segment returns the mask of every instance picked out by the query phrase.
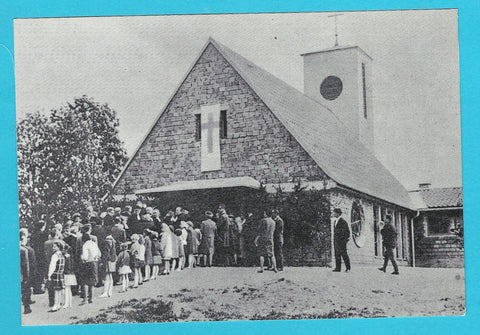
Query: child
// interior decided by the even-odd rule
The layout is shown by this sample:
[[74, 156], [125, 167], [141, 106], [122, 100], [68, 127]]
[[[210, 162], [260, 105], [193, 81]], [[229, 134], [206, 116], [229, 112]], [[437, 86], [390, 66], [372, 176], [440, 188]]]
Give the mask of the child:
[[65, 263], [65, 259], [62, 253], [63, 244], [59, 242], [54, 242], [52, 246], [53, 252], [54, 252], [51, 257], [48, 274], [48, 277], [51, 282], [51, 286], [54, 291], [54, 304], [50, 311], [51, 312], [57, 312], [60, 308], [60, 299], [63, 289], [65, 289], [64, 271]]
[[162, 262], [161, 249], [161, 245], [159, 241], [158, 240], [158, 233], [154, 231], [151, 232], [152, 240], [152, 252], [153, 264], [152, 275], [151, 279], [153, 280], [157, 279], [157, 278], [159, 271], [159, 267]]
[[170, 274], [170, 261], [173, 257], [173, 239], [174, 237], [172, 232], [168, 225], [164, 223], [162, 223], [162, 231], [160, 239], [160, 244], [161, 256], [163, 260], [165, 263], [165, 268], [163, 274]]
[[104, 290], [100, 297], [102, 298], [107, 297], [111, 297], [113, 290], [113, 275], [116, 271], [116, 249], [115, 242], [114, 238], [109, 234], [105, 239], [105, 251], [103, 255], [103, 259], [105, 271], [105, 275]]
[[[146, 281], [150, 280], [151, 276], [151, 266], [153, 265], [152, 244], [150, 236], [151, 238], [151, 233], [152, 231], [148, 229], [144, 229], [143, 234], [144, 238], [145, 254], [145, 281]], [[149, 206], [147, 209], [150, 208]]]
[[130, 263], [130, 255], [128, 249], [128, 244], [123, 242], [120, 246], [120, 252], [117, 259], [118, 269], [118, 273], [121, 277], [122, 283], [122, 290], [119, 292], [126, 292], [128, 289], [129, 284], [129, 280], [128, 276], [132, 271], [129, 265]]
[[69, 244], [65, 245], [63, 254], [65, 259], [64, 277], [65, 283], [65, 297], [64, 308], [68, 308], [72, 306], [72, 294], [71, 287], [77, 285], [76, 277], [74, 273], [73, 264], [74, 262], [71, 253], [72, 248], [68, 245]]
[[[176, 270], [176, 271], [180, 271], [183, 270], [185, 262], [185, 257], [184, 240], [183, 238], [184, 232], [186, 233], [185, 229], [181, 228], [183, 229], [177, 229], [175, 230], [175, 234], [177, 239], [178, 255], [178, 266]], [[185, 242], [186, 244], [186, 240], [185, 238]]]
[[140, 236], [137, 234], [133, 234], [131, 237], [132, 242], [131, 249], [131, 253], [133, 260], [133, 265], [134, 279], [133, 288], [137, 288], [140, 283], [141, 271], [140, 271], [142, 266], [141, 255], [141, 249], [142, 249], [140, 244], [139, 241]]
[[143, 236], [144, 235], [139, 235], [139, 239], [138, 241], [140, 245], [139, 252], [138, 256], [139, 256], [140, 263], [139, 280], [139, 285], [141, 285], [143, 284], [144, 278], [142, 273], [142, 269], [145, 270], [145, 253], [146, 249], [145, 244], [145, 240]]

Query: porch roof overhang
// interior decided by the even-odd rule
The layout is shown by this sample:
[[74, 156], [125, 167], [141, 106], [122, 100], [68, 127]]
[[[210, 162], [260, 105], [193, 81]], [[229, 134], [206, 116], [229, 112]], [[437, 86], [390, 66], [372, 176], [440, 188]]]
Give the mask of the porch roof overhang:
[[138, 195], [170, 192], [192, 190], [212, 189], [221, 188], [244, 187], [255, 189], [260, 189], [261, 183], [251, 177], [246, 176], [244, 177], [222, 178], [217, 179], [213, 179], [197, 180], [176, 182], [171, 184], [153, 188], [138, 190], [134, 193]]

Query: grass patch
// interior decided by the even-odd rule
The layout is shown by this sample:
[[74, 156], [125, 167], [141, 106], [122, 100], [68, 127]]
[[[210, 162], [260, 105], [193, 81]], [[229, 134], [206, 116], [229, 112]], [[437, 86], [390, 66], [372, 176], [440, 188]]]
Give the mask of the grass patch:
[[113, 306], [108, 308], [103, 312], [94, 317], [87, 318], [74, 323], [77, 324], [92, 324], [115, 323], [148, 323], [171, 322], [184, 320], [188, 318], [190, 313], [182, 309], [179, 315], [175, 314], [173, 311], [173, 303], [155, 299], [148, 299], [146, 298], [141, 300], [132, 299], [128, 301], [123, 301]]

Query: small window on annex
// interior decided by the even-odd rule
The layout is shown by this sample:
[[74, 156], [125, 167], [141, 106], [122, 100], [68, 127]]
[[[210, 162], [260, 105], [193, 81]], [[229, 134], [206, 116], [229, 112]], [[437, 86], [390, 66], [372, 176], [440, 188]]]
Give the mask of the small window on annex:
[[450, 229], [454, 228], [454, 220], [452, 216], [447, 214], [437, 213], [429, 213], [427, 217], [428, 226], [427, 227], [428, 231], [428, 235], [436, 235], [453, 234]]

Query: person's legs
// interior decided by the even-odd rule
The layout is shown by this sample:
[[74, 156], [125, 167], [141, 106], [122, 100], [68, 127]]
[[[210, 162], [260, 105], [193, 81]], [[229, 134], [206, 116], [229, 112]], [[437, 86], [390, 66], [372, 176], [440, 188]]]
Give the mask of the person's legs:
[[272, 256], [269, 256], [269, 258], [271, 262], [273, 271], [276, 272], [278, 272], [276, 262], [275, 256], [274, 255], [270, 255]]
[[107, 290], [108, 297], [111, 297], [113, 293], [113, 283], [114, 285], [113, 277], [112, 273], [108, 273], [107, 275], [109, 280], [108, 291]]
[[193, 254], [189, 254], [188, 257], [188, 268], [191, 269], [193, 268], [193, 264], [194, 256]]
[[283, 255], [283, 249], [282, 245], [278, 245], [275, 251], [276, 260], [277, 268], [279, 271], [283, 270], [283, 260], [284, 262]]
[[104, 282], [103, 293], [98, 297], [103, 298], [108, 296], [109, 282], [108, 273], [107, 275], [106, 273]]
[[389, 257], [392, 264], [394, 268], [394, 272], [391, 274], [399, 274], [398, 267], [397, 262], [396, 264], [395, 256], [392, 248], [390, 254], [390, 256]]
[[263, 272], [264, 266], [264, 256], [260, 256], [259, 258], [260, 264], [260, 272]]
[[49, 302], [49, 307], [53, 307], [54, 305], [55, 294], [54, 290], [52, 286], [52, 282], [48, 283], [48, 289], [47, 287]]
[[341, 255], [338, 250], [335, 250], [335, 269], [333, 271], [337, 272], [341, 271]]
[[30, 287], [25, 283], [22, 283], [21, 286], [21, 299], [24, 306], [24, 314], [26, 314], [31, 313], [30, 304], [30, 299], [29, 299], [27, 290], [30, 291]]
[[71, 286], [69, 285], [70, 286], [66, 286], [65, 291], [65, 304], [64, 308], [67, 308], [72, 306], [72, 295]]
[[133, 286], [134, 288], [138, 287], [139, 283], [139, 268], [135, 267], [134, 270], [134, 281]]
[[345, 265], [346, 269], [346, 271], [349, 271], [351, 268], [350, 264], [350, 260], [347, 252], [346, 245], [342, 255]]
[[209, 267], [212, 267], [213, 265], [213, 255], [215, 254], [211, 253], [208, 255], [209, 259]]
[[144, 281], [148, 281], [150, 279], [151, 275], [151, 269], [150, 265], [145, 265], [145, 277]]
[[93, 302], [93, 289], [94, 285], [88, 285], [88, 302], [91, 303]]
[[170, 260], [165, 260], [165, 265], [164, 274], [169, 274], [170, 272]]

